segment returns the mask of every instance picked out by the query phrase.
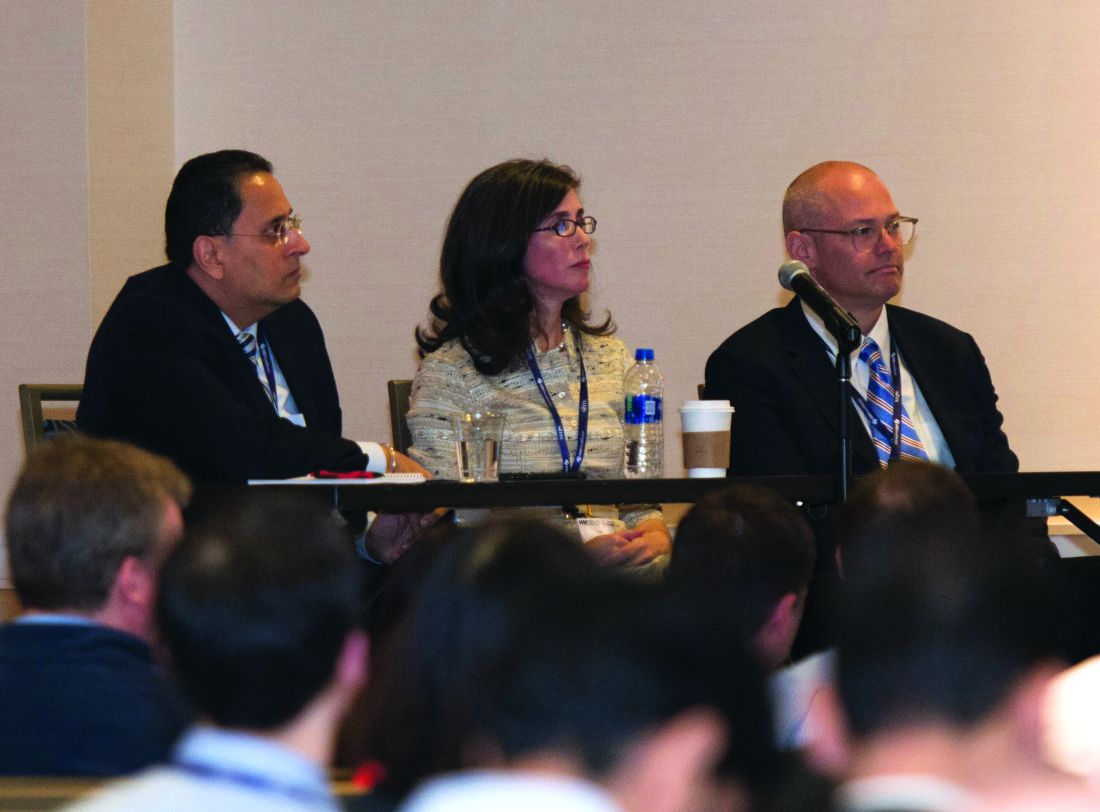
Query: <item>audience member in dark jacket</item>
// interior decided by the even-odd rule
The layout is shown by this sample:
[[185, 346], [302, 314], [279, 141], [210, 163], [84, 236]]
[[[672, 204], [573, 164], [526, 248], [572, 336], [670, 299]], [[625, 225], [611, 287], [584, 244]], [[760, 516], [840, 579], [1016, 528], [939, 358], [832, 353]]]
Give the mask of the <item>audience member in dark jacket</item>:
[[181, 695], [153, 659], [153, 608], [160, 564], [182, 533], [181, 509], [190, 496], [190, 482], [170, 461], [116, 441], [100, 441], [76, 435], [47, 443], [28, 460], [9, 498], [6, 530], [11, 576], [25, 612], [0, 631], [0, 774], [109, 776], [127, 773], [164, 759], [190, 716]]

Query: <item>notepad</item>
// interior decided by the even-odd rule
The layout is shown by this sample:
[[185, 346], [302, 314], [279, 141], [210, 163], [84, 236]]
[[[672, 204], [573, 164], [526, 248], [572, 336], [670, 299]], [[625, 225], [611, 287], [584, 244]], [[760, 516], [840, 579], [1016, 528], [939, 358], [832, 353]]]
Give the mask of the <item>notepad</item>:
[[377, 485], [412, 484], [424, 483], [427, 479], [420, 473], [388, 473], [374, 478], [366, 479], [325, 479], [307, 476], [284, 479], [260, 479], [248, 480], [248, 485], [323, 485], [327, 486], [338, 485], [342, 487], [353, 487]]

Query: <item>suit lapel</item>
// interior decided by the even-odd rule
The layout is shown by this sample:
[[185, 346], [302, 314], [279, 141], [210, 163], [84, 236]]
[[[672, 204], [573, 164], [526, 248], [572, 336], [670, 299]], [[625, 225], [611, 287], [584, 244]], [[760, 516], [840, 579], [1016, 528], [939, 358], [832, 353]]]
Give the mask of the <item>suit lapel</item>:
[[262, 403], [266, 405], [270, 403], [251, 360], [245, 355], [225, 320], [219, 308], [186, 274], [180, 273], [170, 278], [180, 296], [195, 312], [200, 314], [215, 337], [219, 351], [223, 356], [230, 369], [240, 370], [241, 377], [255, 382], [255, 387], [249, 387], [248, 391], [256, 404]]
[[[839, 436], [839, 423], [835, 366], [830, 361], [827, 347], [808, 322], [797, 297], [784, 308], [783, 315], [784, 348], [795, 375], [802, 384], [807, 396], [833, 434]], [[859, 459], [864, 465], [853, 465], [854, 470], [876, 470], [879, 465], [877, 454], [849, 397], [848, 406], [849, 434], [852, 440], [853, 464]]]
[[[184, 274], [180, 274], [178, 283], [181, 293], [209, 323], [217, 336], [226, 358], [232, 369], [239, 370], [242, 381], [247, 381], [240, 395], [248, 398], [249, 408], [266, 411], [272, 408], [268, 395], [253, 363], [243, 352], [218, 307], [197, 285]], [[313, 405], [309, 400], [310, 387], [306, 384], [295, 387], [295, 381], [301, 381], [303, 373], [295, 337], [279, 317], [280, 310], [259, 323], [259, 329], [267, 340], [299, 408], [309, 422]], [[305, 393], [305, 404], [299, 394], [300, 390]]]
[[910, 375], [916, 382], [955, 460], [956, 468], [967, 471], [972, 466], [964, 457], [968, 445], [965, 434], [959, 431], [962, 424], [955, 413], [959, 383], [946, 380], [944, 359], [939, 357], [940, 349], [921, 338], [920, 325], [914, 322], [911, 311], [888, 305], [891, 340], [895, 343], [899, 353], [904, 359]]
[[299, 350], [299, 343], [293, 333], [279, 316], [281, 310], [261, 321], [261, 328], [267, 338], [299, 411], [304, 415], [307, 425], [311, 425], [317, 419], [312, 387], [308, 383], [309, 371]]

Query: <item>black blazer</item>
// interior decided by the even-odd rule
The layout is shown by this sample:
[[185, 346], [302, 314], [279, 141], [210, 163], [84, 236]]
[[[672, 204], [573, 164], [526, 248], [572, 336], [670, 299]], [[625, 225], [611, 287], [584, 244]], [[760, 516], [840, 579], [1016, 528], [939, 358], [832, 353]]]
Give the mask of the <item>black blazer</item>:
[[83, 395], [76, 415], [79, 428], [92, 434], [126, 440], [171, 458], [199, 483], [238, 483], [253, 478], [286, 478], [319, 469], [352, 470], [365, 468], [367, 459], [356, 443], [341, 437], [342, 417], [335, 381], [320, 325], [310, 308], [298, 299], [259, 322], [307, 425], [299, 427], [276, 415], [249, 359], [244, 355], [217, 307], [183, 271], [167, 265], [130, 277], [109, 309], [92, 342], [87, 362]]
[[[834, 474], [839, 466], [838, 389], [834, 367], [822, 342], [807, 321], [797, 297], [785, 307], [774, 309], [734, 333], [707, 359], [705, 397], [730, 400], [736, 410], [732, 421], [730, 475]], [[944, 322], [908, 309], [888, 305], [891, 338], [921, 390], [961, 472], [1017, 472], [1018, 460], [1001, 429], [1003, 418], [996, 406], [997, 398], [984, 358], [972, 337]], [[878, 459], [857, 412], [849, 399], [853, 473], [860, 474], [878, 470]]]

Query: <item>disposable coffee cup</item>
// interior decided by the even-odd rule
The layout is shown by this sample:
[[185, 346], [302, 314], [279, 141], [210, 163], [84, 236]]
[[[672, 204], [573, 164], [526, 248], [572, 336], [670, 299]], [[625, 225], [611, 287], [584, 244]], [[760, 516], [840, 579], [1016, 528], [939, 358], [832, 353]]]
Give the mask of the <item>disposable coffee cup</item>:
[[503, 416], [487, 412], [473, 412], [456, 415], [452, 418], [458, 479], [463, 482], [496, 482], [499, 477], [500, 444], [502, 439], [504, 420]]
[[735, 411], [728, 400], [689, 400], [684, 402], [680, 409], [682, 424], [683, 452], [684, 465], [689, 478], [718, 478], [726, 476], [730, 455], [730, 437], [731, 417]]

